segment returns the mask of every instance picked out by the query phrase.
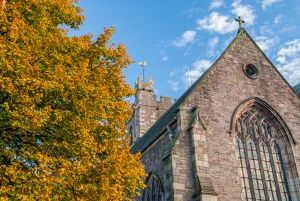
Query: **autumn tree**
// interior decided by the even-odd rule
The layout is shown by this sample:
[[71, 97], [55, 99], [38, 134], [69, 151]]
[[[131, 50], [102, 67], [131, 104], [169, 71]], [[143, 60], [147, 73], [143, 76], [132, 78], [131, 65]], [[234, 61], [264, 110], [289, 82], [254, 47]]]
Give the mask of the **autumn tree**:
[[131, 112], [129, 105], [124, 98], [132, 95], [132, 91], [125, 81], [122, 71], [131, 61], [124, 46], [111, 44], [110, 39], [114, 31], [114, 28], [106, 29], [94, 42], [91, 35], [76, 37], [70, 37], [67, 33], [67, 28], [78, 29], [84, 19], [76, 0], [0, 0], [0, 200], [131, 200], [143, 186], [143, 178], [144, 174], [139, 155], [133, 155], [129, 153], [130, 148], [128, 142], [125, 138], [125, 123]]

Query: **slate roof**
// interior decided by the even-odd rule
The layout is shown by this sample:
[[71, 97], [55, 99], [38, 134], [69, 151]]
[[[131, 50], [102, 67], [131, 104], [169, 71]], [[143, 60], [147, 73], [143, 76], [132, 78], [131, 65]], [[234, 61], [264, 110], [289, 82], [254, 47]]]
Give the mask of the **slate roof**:
[[272, 63], [262, 50], [259, 47], [251, 37], [246, 31], [244, 28], [240, 28], [237, 35], [230, 44], [224, 51], [220, 57], [197, 79], [191, 86], [165, 113], [165, 114], [160, 117], [156, 122], [141, 138], [137, 140], [131, 150], [131, 153], [143, 152], [150, 145], [166, 130], [167, 125], [171, 123], [176, 117], [180, 106], [181, 106], [184, 101], [197, 85], [201, 83], [209, 72], [211, 71], [220, 58], [224, 57], [223, 56], [236, 40], [241, 33], [245, 33], [255, 45], [261, 52], [264, 56], [272, 65], [289, 87], [300, 95], [300, 84], [299, 84], [293, 88], [292, 88], [286, 80]]

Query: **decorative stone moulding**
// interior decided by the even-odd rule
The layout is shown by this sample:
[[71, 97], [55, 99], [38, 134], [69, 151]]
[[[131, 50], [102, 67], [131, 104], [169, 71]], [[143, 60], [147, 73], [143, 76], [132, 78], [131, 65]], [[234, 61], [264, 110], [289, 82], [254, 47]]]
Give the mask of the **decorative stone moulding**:
[[256, 79], [259, 73], [259, 71], [257, 67], [255, 65], [251, 64], [246, 64], [243, 66], [243, 70], [246, 76], [251, 79]]

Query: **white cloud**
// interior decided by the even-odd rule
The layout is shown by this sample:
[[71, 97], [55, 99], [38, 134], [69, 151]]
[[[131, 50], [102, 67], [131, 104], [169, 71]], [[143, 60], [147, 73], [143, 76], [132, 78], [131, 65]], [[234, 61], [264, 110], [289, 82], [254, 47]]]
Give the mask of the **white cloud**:
[[184, 47], [188, 44], [193, 42], [195, 40], [196, 36], [196, 31], [190, 30], [188, 30], [184, 32], [180, 38], [181, 39], [175, 40], [177, 41], [172, 42], [172, 45], [178, 47]]
[[276, 59], [279, 63], [278, 67], [279, 67], [280, 72], [284, 75], [291, 84], [291, 85], [295, 85], [299, 83], [300, 81], [300, 39], [294, 39], [296, 40], [289, 41], [285, 43], [284, 44], [280, 49], [277, 54], [277, 59]]
[[[221, 15], [220, 13], [216, 12], [212, 12], [209, 16], [201, 19], [198, 19], [196, 22], [198, 26], [198, 29], [202, 29], [213, 32], [217, 32], [223, 34], [225, 34], [233, 31], [238, 29], [238, 24], [234, 19], [230, 19], [230, 17], [226, 15]], [[236, 17], [239, 16], [243, 18], [245, 20], [246, 24], [253, 25], [256, 17], [254, 9], [249, 5], [243, 5], [240, 0], [235, 0], [232, 4], [233, 9], [231, 11]]]
[[209, 44], [210, 48], [215, 48], [219, 41], [219, 38], [217, 37], [215, 37], [209, 40]]
[[288, 33], [293, 32], [298, 29], [296, 26], [289, 26], [285, 27], [282, 27], [279, 31], [279, 33]]
[[224, 5], [224, 1], [222, 0], [213, 0], [210, 5], [210, 9], [217, 8], [218, 8]]
[[283, 15], [277, 15], [276, 17], [275, 15], [274, 22], [276, 24], [282, 23], [281, 22], [283, 18]]
[[260, 36], [256, 37], [256, 42], [259, 47], [264, 51], [267, 51], [271, 49], [275, 43], [275, 40], [273, 38], [269, 38], [264, 36]]
[[175, 75], [175, 72], [173, 71], [169, 73], [169, 76], [172, 77]]
[[273, 4], [280, 1], [281, 0], [261, 0], [261, 6], [263, 9], [267, 9], [266, 8], [271, 6]]
[[195, 18], [193, 17], [198, 16], [199, 12], [201, 12], [201, 8], [195, 7], [191, 8], [190, 8], [182, 12], [182, 15], [186, 15], [188, 19], [189, 18]]
[[223, 34], [237, 30], [238, 25], [237, 24], [234, 20], [230, 20], [228, 16], [221, 15], [217, 12], [213, 12], [207, 17], [202, 19], [198, 19], [196, 22], [198, 25], [198, 29], [204, 29], [209, 31], [216, 32]]
[[178, 91], [180, 88], [179, 89], [180, 83], [179, 81], [171, 80], [170, 80], [167, 82], [170, 87], [173, 91]]
[[300, 58], [294, 58], [285, 64], [280, 66], [279, 67], [280, 72], [285, 76], [292, 86], [296, 85], [296, 84], [300, 83]]
[[209, 48], [208, 55], [211, 56], [213, 55], [216, 47], [219, 42], [219, 37], [215, 37], [209, 40]]
[[199, 78], [211, 65], [212, 64], [211, 61], [207, 60], [197, 60], [193, 63], [191, 71], [189, 68], [188, 71], [184, 73], [183, 79], [186, 86], [188, 86]]
[[242, 5], [240, 0], [235, 0], [232, 5], [234, 9], [231, 12], [237, 16], [239, 16], [245, 20], [246, 24], [252, 25], [253, 24], [256, 17], [255, 13], [253, 9], [250, 5]]
[[160, 53], [162, 61], [167, 61], [168, 59], [167, 53], [162, 49], [161, 48]]
[[296, 56], [300, 56], [299, 53], [300, 55], [300, 39], [294, 39], [296, 40], [285, 42], [287, 43], [284, 43], [283, 47], [281, 47], [280, 51], [279, 49], [278, 56], [281, 57], [288, 58], [292, 58]]
[[260, 29], [260, 33], [263, 35], [276, 35], [276, 33], [274, 33], [274, 31], [269, 27], [271, 26], [261, 26]]

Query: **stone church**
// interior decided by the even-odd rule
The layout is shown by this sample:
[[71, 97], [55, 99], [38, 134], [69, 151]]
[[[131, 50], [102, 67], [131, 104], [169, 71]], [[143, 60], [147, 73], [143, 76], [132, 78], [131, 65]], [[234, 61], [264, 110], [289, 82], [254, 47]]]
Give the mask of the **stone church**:
[[300, 167], [300, 84], [293, 89], [249, 35], [244, 28], [240, 28], [236, 37], [223, 53], [205, 73], [173, 104], [169, 97], [161, 97], [158, 102], [154, 92], [154, 84], [151, 79], [147, 82], [140, 77], [137, 82], [133, 117], [127, 124], [132, 144], [132, 153], [140, 152], [148, 176], [145, 181], [148, 187], [141, 192], [141, 196], [136, 200], [143, 201], [254, 201], [258, 200], [273, 201], [300, 201], [300, 185], [299, 181]]

